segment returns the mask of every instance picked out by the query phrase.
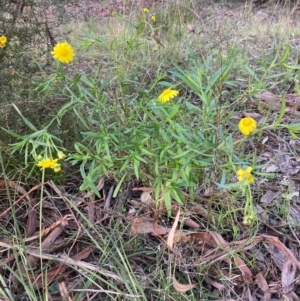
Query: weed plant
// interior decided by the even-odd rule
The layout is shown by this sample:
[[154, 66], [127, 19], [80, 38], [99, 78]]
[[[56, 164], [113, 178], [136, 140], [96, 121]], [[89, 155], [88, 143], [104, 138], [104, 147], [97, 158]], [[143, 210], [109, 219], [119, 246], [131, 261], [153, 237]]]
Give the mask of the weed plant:
[[[263, 132], [286, 130], [296, 139], [300, 129], [300, 123], [287, 124], [283, 122], [287, 102], [283, 96], [278, 114], [270, 121], [271, 107], [259, 124], [251, 117], [236, 117], [234, 110], [245, 97], [251, 97], [265, 89], [267, 83], [274, 83], [273, 88], [294, 79], [298, 66], [290, 62], [290, 47], [277, 48], [274, 57], [269, 62], [259, 61], [255, 67], [247, 64], [241, 69], [241, 74], [247, 76], [248, 86], [232, 101], [230, 91], [240, 87], [240, 78], [236, 76], [236, 44], [228, 48], [225, 56], [221, 47], [210, 54], [201, 56], [191, 49], [173, 61], [177, 54], [175, 44], [181, 33], [177, 30], [183, 13], [156, 14], [154, 20], [151, 12], [144, 9], [127, 19], [115, 12], [108, 24], [108, 30], [118, 31], [116, 37], [98, 36], [86, 32], [79, 38], [79, 44], [92, 54], [100, 50], [106, 53], [107, 61], [96, 63], [93, 73], [75, 72], [65, 67], [82, 55], [75, 51], [75, 59], [71, 55], [66, 61], [62, 59], [70, 49], [57, 53], [54, 48], [51, 53], [56, 59], [56, 68], [52, 69], [51, 74], [44, 74], [34, 88], [40, 98], [60, 95], [65, 102], [41, 129], [33, 120], [29, 120], [17, 106], [13, 105], [16, 112], [31, 132], [25, 135], [3, 127], [1, 128], [16, 139], [10, 146], [11, 155], [18, 153], [24, 155], [24, 165], [30, 177], [41, 177], [42, 182], [48, 179], [64, 180], [58, 176], [64, 171], [64, 165], [71, 164], [73, 169], [80, 171], [81, 181], [80, 190], [101, 198], [98, 185], [103, 176], [116, 184], [112, 196], [117, 199], [126, 183], [133, 180], [153, 189], [157, 208], [165, 208], [170, 218], [174, 204], [185, 206], [187, 194], [192, 200], [199, 191], [224, 191], [242, 202], [243, 212], [238, 218], [247, 226], [252, 227], [259, 224], [253, 200], [252, 184], [263, 175], [257, 152], [250, 153], [247, 149], [254, 141], [261, 140]], [[149, 300], [146, 287], [154, 284], [149, 282], [143, 287], [138, 276], [133, 271], [130, 259], [144, 253], [141, 243], [132, 238], [127, 242], [124, 237], [128, 230], [119, 220], [110, 233], [93, 225], [70, 198], [66, 196], [65, 201], [80, 219], [83, 244], [96, 249], [99, 256], [97, 266], [106, 267], [97, 274], [91, 265], [85, 267], [80, 261], [77, 265], [82, 277], [74, 288], [75, 300], [82, 300], [85, 292], [91, 289], [99, 291], [106, 300]], [[8, 265], [4, 265], [18, 280], [31, 300], [40, 300], [41, 296], [35, 295], [36, 287], [30, 282], [24, 281], [34, 275], [28, 267], [25, 252], [25, 243], [21, 241], [11, 249], [15, 257], [20, 257], [18, 270], [25, 274], [18, 273]], [[174, 293], [174, 300], [186, 300], [184, 294], [173, 292], [168, 279], [160, 281], [166, 274], [159, 268], [154, 268], [150, 266], [156, 288], [148, 294], [161, 298]], [[60, 128], [66, 116], [72, 116], [70, 128], [76, 129], [79, 133], [71, 148], [66, 146], [61, 136], [50, 131], [54, 127]], [[234, 225], [228, 226], [228, 220], [234, 220], [238, 210], [234, 207], [228, 210], [218, 209], [221, 217], [215, 224], [234, 238], [239, 230]], [[14, 229], [13, 240], [19, 241], [22, 231], [18, 225], [17, 212], [12, 211]], [[39, 229], [42, 229], [44, 190], [41, 190], [39, 204]], [[192, 290], [188, 300], [199, 300], [200, 294]], [[2, 294], [13, 301], [14, 296], [0, 287]], [[171, 267], [165, 264], [168, 277], [172, 277]], [[201, 282], [201, 267], [194, 278]], [[8, 193], [10, 205], [13, 209], [13, 197]], [[6, 168], [1, 160], [4, 178]], [[53, 255], [50, 260], [60, 262]], [[161, 22], [165, 17], [167, 26]], [[118, 24], [114, 27], [109, 27], [114, 22]], [[179, 272], [177, 277], [185, 279]], [[45, 272], [48, 268], [41, 263]], [[52, 285], [49, 291], [57, 289]], [[159, 253], [156, 258], [160, 265]], [[42, 246], [42, 236], [38, 243]], [[155, 68], [150, 67], [155, 61]], [[41, 273], [43, 278], [48, 273]], [[37, 251], [43, 253], [41, 247]], [[2, 275], [0, 282], [4, 282]], [[103, 285], [106, 289], [101, 291]]]

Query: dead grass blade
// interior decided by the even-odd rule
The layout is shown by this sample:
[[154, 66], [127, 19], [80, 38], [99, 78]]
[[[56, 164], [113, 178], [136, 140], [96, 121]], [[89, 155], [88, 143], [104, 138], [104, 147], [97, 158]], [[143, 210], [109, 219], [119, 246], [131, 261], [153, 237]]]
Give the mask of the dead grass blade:
[[167, 240], [167, 245], [170, 251], [173, 251], [173, 245], [175, 233], [178, 225], [180, 214], [180, 208], [177, 212], [177, 214], [172, 227], [169, 233]]
[[123, 280], [116, 274], [112, 272], [93, 264], [88, 263], [83, 261], [75, 260], [66, 255], [57, 255], [47, 254], [45, 253], [41, 254], [38, 252], [34, 250], [28, 250], [27, 253], [33, 256], [43, 259], [51, 260], [59, 262], [73, 268], [80, 268], [89, 270], [100, 273], [101, 274], [105, 276], [113, 279], [121, 283], [122, 283], [126, 280]]
[[62, 298], [62, 300], [67, 301], [72, 301], [72, 299], [70, 298], [66, 283], [64, 280], [63, 282], [59, 282], [58, 285], [59, 290]]
[[175, 270], [174, 268], [174, 273], [172, 278], [173, 282], [173, 286], [176, 291], [182, 293], [184, 293], [192, 289], [197, 285], [195, 284], [182, 284], [177, 281], [175, 277]]

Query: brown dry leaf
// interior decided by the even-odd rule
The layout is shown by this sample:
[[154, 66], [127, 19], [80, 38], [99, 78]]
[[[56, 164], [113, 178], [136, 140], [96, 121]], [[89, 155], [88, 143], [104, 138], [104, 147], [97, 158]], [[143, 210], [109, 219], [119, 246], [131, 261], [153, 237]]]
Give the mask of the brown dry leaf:
[[298, 205], [291, 205], [290, 208], [289, 212], [290, 214], [297, 222], [298, 223], [300, 224], [300, 206]]
[[[271, 92], [267, 91], [266, 91], [262, 93], [255, 96], [260, 100], [260, 104], [266, 107], [274, 109], [278, 111], [279, 113], [281, 107], [282, 95], [276, 95]], [[296, 115], [300, 115], [300, 96], [297, 94], [285, 94], [284, 97], [285, 97], [286, 105], [285, 113], [288, 113]]]
[[225, 290], [225, 286], [222, 284], [212, 280], [213, 279], [208, 279], [209, 284], [211, 285], [220, 291], [221, 291]]
[[173, 285], [176, 291], [179, 292], [184, 293], [192, 289], [197, 285], [195, 284], [182, 284], [177, 281], [175, 277], [175, 275], [174, 273], [172, 278], [173, 280]]
[[172, 227], [170, 232], [168, 236], [167, 243], [167, 245], [170, 251], [173, 251], [173, 246], [174, 238], [177, 226], [179, 221], [180, 213], [180, 208], [178, 211]]
[[271, 293], [269, 291], [269, 286], [265, 278], [262, 273], [258, 273], [256, 277], [256, 282], [258, 286], [262, 291], [264, 294], [264, 299], [265, 301], [269, 301], [271, 298]]
[[147, 205], [151, 205], [149, 204], [155, 203], [155, 202], [151, 195], [151, 191], [143, 191], [141, 195], [141, 202], [146, 204]]
[[262, 234], [259, 236], [261, 237], [267, 242], [278, 248], [282, 253], [284, 259], [285, 256], [291, 260], [292, 260], [295, 265], [300, 269], [300, 263], [296, 258], [292, 252], [280, 241], [278, 237]]
[[94, 203], [92, 202], [93, 203], [88, 203], [86, 209], [88, 213], [88, 219], [92, 226], [95, 222], [95, 212], [96, 208]]
[[134, 187], [136, 188], [132, 188], [132, 191], [139, 191], [148, 192], [152, 192], [155, 190], [153, 188], [149, 187]]
[[153, 222], [153, 227], [155, 231], [158, 225], [159, 219], [161, 215], [165, 208], [165, 203], [163, 198], [161, 198], [157, 201], [159, 204], [159, 208], [154, 211]]
[[187, 218], [185, 218], [183, 222], [185, 226], [193, 229], [199, 229], [200, 227], [200, 225], [191, 219]]
[[290, 294], [294, 289], [294, 284], [296, 272], [297, 269], [295, 264], [292, 260], [288, 259], [283, 263], [282, 276], [282, 293], [285, 294]]
[[28, 215], [27, 223], [25, 231], [25, 237], [29, 237], [33, 235], [33, 234], [36, 230], [38, 222], [38, 220], [37, 211], [31, 205], [30, 208], [28, 210]]
[[281, 194], [281, 191], [277, 192], [276, 192], [269, 190], [261, 197], [260, 201], [261, 203], [270, 204]]
[[142, 218], [136, 218], [132, 220], [131, 231], [134, 234], [150, 234], [154, 236], [158, 236], [163, 235], [170, 233], [171, 229], [169, 228], [164, 227], [160, 225], [156, 225], [155, 230], [154, 227], [153, 221], [152, 219]]
[[279, 153], [278, 164], [280, 171], [286, 175], [293, 175], [299, 172], [300, 168], [299, 164], [290, 156], [287, 154], [280, 151]]
[[[200, 227], [200, 225], [192, 220], [193, 219], [188, 218], [184, 218], [183, 220], [183, 224], [187, 227], [194, 229], [199, 229]], [[177, 215], [178, 208], [176, 207], [172, 207], [172, 214], [173, 216]]]

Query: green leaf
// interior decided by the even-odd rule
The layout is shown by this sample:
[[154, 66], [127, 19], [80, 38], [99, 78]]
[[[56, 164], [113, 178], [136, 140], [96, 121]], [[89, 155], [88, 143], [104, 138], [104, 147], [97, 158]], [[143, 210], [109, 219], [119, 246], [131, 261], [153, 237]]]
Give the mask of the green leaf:
[[113, 196], [114, 198], [118, 196], [117, 195], [123, 182], [124, 181], [126, 176], [127, 176], [127, 172], [126, 174], [125, 172], [123, 176], [117, 185], [114, 191]]
[[277, 125], [275, 126], [279, 125], [285, 113], [286, 106], [286, 102], [284, 94], [283, 93], [282, 98], [281, 104], [280, 111], [279, 115], [274, 123], [274, 125]]
[[296, 70], [300, 69], [300, 65], [291, 65], [283, 64], [284, 67], [288, 69]]
[[286, 128], [290, 131], [297, 133], [299, 133], [300, 131], [300, 123], [295, 124], [287, 125]]
[[290, 53], [290, 46], [288, 45], [287, 44], [283, 55], [281, 59], [276, 65], [280, 65], [284, 63], [287, 59]]
[[168, 188], [165, 192], [164, 190], [163, 197], [163, 199], [167, 210], [168, 216], [171, 216], [171, 196], [170, 191]]
[[28, 119], [24, 117], [18, 108], [15, 104], [12, 104], [12, 105], [21, 117], [27, 126], [33, 131], [38, 131], [38, 130]]

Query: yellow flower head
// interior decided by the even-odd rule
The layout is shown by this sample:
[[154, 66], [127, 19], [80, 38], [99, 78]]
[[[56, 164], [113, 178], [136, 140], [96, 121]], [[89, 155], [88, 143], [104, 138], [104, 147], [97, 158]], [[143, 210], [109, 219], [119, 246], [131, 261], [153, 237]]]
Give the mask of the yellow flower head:
[[254, 178], [251, 174], [251, 173], [253, 169], [252, 167], [248, 167], [245, 169], [239, 169], [237, 172], [238, 179], [239, 181], [243, 181], [246, 184], [250, 184], [254, 182]]
[[40, 170], [43, 170], [47, 168], [49, 168], [54, 169], [58, 167], [57, 165], [60, 165], [56, 162], [58, 162], [58, 159], [54, 159], [47, 158], [39, 160], [37, 164], [36, 165], [42, 169]]
[[256, 129], [257, 125], [256, 121], [253, 118], [249, 117], [244, 117], [246, 118], [242, 118], [239, 123], [238, 126], [239, 129], [243, 135], [247, 136], [249, 135]]
[[149, 13], [149, 9], [148, 8], [144, 8], [143, 11], [145, 14]]
[[7, 40], [6, 36], [2, 35], [1, 37], [0, 35], [0, 43], [5, 45], [7, 41]]
[[73, 49], [71, 45], [67, 42], [63, 42], [61, 43], [57, 43], [53, 49], [53, 50], [51, 53], [54, 59], [56, 59], [63, 63], [65, 63], [67, 64], [73, 61], [75, 54]]
[[151, 16], [151, 21], [154, 22], [156, 22], [156, 16], [154, 15]]
[[116, 11], [113, 11], [112, 14], [113, 17], [116, 16]]
[[162, 103], [168, 102], [169, 101], [175, 97], [179, 94], [179, 91], [170, 89], [168, 89], [170, 88], [166, 89], [158, 96], [158, 100]]

